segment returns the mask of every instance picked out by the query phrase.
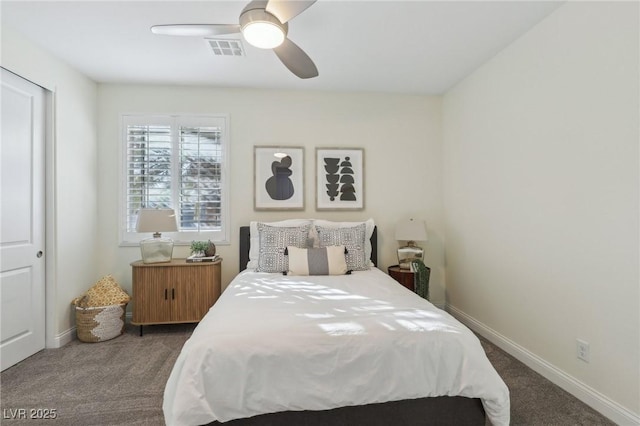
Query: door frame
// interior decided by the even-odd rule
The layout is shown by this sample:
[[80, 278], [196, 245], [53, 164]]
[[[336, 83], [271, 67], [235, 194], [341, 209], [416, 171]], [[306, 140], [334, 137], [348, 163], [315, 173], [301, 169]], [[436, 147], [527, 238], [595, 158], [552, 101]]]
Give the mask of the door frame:
[[55, 169], [56, 149], [55, 126], [55, 87], [52, 89], [29, 80], [43, 88], [45, 92], [45, 162], [44, 166], [45, 182], [45, 287], [45, 348], [59, 348], [71, 341], [73, 336], [69, 336], [67, 340], [58, 337], [56, 333], [58, 317], [56, 310], [57, 288], [57, 264], [56, 260], [57, 254], [56, 249], [57, 245], [56, 220], [56, 176]]

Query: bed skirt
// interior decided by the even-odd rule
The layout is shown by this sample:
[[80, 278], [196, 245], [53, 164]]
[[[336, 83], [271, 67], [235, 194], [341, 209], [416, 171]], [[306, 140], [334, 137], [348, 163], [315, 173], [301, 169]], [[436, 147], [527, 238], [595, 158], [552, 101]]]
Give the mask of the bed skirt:
[[329, 426], [355, 426], [359, 425], [374, 426], [417, 426], [421, 425], [438, 426], [485, 426], [485, 413], [480, 399], [454, 396], [454, 397], [443, 396], [396, 401], [358, 406], [352, 406], [320, 411], [290, 411], [260, 415], [249, 418], [232, 420], [224, 423], [212, 422], [208, 426]]

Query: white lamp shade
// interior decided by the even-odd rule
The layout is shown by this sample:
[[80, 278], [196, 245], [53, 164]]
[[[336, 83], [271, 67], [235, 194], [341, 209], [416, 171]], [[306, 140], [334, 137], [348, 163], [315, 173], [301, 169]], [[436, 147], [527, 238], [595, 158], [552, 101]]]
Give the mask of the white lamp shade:
[[177, 228], [176, 217], [174, 209], [140, 209], [138, 215], [136, 230], [140, 233], [145, 233], [150, 232], [154, 233], [165, 232], [177, 232]]
[[420, 220], [408, 219], [410, 220], [406, 220], [398, 222], [396, 226], [396, 230], [395, 234], [396, 240], [403, 241], [427, 241], [428, 239], [425, 222]]

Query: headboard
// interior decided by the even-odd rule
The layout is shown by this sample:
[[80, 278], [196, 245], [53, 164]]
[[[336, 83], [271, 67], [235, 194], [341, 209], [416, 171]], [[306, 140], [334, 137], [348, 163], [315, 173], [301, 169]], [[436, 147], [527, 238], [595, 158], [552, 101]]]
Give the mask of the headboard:
[[[250, 238], [250, 226], [240, 226], [239, 243], [239, 271], [243, 271], [246, 267], [249, 260]], [[374, 227], [372, 235], [370, 239], [372, 248], [371, 257], [371, 261], [377, 266], [377, 227]]]

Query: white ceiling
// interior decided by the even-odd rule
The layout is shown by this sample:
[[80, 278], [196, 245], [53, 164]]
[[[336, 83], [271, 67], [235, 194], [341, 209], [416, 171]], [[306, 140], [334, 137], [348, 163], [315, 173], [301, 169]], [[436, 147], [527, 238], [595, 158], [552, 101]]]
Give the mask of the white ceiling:
[[[289, 38], [307, 52], [319, 69], [319, 77], [307, 80], [298, 79], [285, 68], [272, 51], [257, 49], [243, 42], [246, 52], [244, 57], [214, 56], [205, 40], [198, 38], [158, 36], [148, 30], [154, 24], [187, 23], [237, 23], [239, 14], [247, 1], [1, 1], [1, 25], [8, 25], [98, 82], [205, 85], [236, 87], [441, 94], [446, 91], [557, 8], [563, 2], [523, 1], [343, 1], [320, 0], [289, 23]], [[237, 35], [224, 38], [241, 38]]]

